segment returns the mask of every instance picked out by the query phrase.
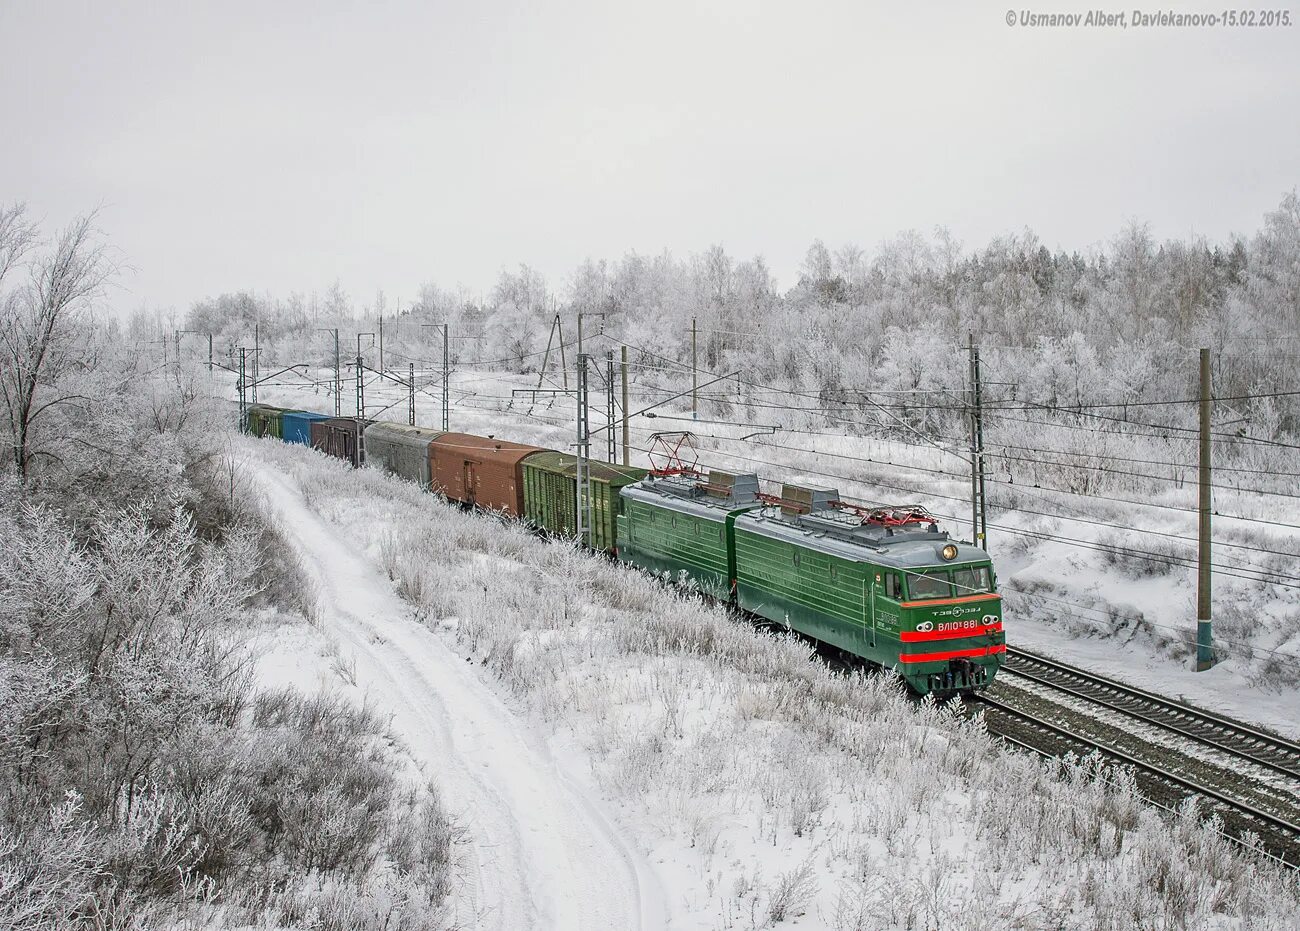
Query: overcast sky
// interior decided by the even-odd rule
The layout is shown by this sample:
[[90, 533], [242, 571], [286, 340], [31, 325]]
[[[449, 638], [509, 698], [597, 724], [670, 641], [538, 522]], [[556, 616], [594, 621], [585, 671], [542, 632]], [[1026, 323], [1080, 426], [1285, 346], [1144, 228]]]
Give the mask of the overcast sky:
[[[1276, 29], [1035, 29], [1006, 25], [1008, 7], [985, 3], [780, 2], [357, 2], [161, 3], [0, 0], [0, 201], [22, 200], [50, 228], [102, 204], [101, 226], [134, 269], [123, 277], [117, 305], [184, 308], [199, 297], [242, 288], [274, 292], [323, 290], [336, 279], [360, 303], [380, 289], [406, 303], [424, 280], [488, 291], [502, 268], [527, 261], [558, 286], [585, 256], [616, 258], [629, 251], [686, 253], [720, 242], [736, 256], [763, 255], [787, 287], [812, 239], [872, 247], [901, 230], [948, 226], [969, 249], [1000, 233], [1030, 227], [1050, 246], [1082, 249], [1105, 242], [1129, 219], [1149, 220], [1157, 237], [1253, 231], [1300, 178], [1300, 23]], [[1083, 11], [1097, 3], [1065, 1], [1054, 9]]]

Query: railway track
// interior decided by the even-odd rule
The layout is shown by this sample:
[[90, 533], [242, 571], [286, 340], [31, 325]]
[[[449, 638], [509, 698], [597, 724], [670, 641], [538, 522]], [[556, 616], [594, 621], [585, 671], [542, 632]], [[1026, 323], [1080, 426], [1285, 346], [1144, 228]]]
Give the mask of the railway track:
[[1023, 678], [1038, 682], [1079, 698], [1100, 704], [1263, 767], [1290, 778], [1300, 780], [1300, 744], [1233, 720], [1073, 667], [1018, 649], [1009, 648], [1006, 669]]
[[1238, 840], [1248, 832], [1258, 837], [1265, 853], [1294, 868], [1300, 868], [1300, 745], [1251, 726], [1024, 651], [1011, 649], [1006, 667], [990, 692], [979, 696], [990, 732], [1011, 743], [1053, 758], [1071, 751], [1084, 756], [1094, 751], [1134, 769], [1142, 794], [1160, 807], [1174, 809], [1189, 795], [1200, 795], [1223, 819], [1223, 832]]

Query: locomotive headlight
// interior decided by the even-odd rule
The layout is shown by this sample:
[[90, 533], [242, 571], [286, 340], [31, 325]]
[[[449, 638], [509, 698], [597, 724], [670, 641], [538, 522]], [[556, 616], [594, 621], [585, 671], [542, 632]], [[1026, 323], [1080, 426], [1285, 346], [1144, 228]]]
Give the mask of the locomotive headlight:
[[942, 558], [946, 560], [952, 560], [956, 558], [958, 554], [958, 550], [956, 546], [950, 543], [944, 546], [941, 551]]

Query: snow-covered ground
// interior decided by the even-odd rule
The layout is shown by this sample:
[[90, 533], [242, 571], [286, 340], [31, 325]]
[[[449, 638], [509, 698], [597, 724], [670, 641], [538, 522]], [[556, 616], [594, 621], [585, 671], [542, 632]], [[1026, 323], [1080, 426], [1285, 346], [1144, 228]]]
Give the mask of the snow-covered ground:
[[[1068, 537], [1096, 546], [1113, 539], [1133, 548], [1158, 548], [1166, 539], [1139, 533], [1123, 535], [1102, 526], [993, 509], [990, 547], [1008, 602], [1008, 633], [1011, 643], [1300, 738], [1300, 696], [1287, 673], [1300, 655], [1300, 590], [1222, 577], [1215, 582], [1215, 610], [1226, 659], [1208, 672], [1194, 673], [1187, 647], [1195, 628], [1195, 571], [1178, 567], [1153, 574], [1129, 574], [1108, 563], [1102, 552], [1058, 540], [1029, 538], [1022, 531]], [[835, 486], [843, 496], [860, 500], [919, 499], [958, 536], [969, 536], [966, 465], [938, 448], [870, 438], [784, 431], [737, 442], [753, 429], [692, 420], [681, 400], [657, 409], [657, 418], [633, 418], [631, 463], [644, 465], [652, 431], [691, 429], [698, 437], [703, 465], [738, 471], [757, 471], [763, 479]], [[569, 450], [574, 437], [574, 400], [566, 397], [511, 397], [512, 389], [538, 387], [538, 377], [467, 371], [452, 374], [451, 429], [499, 436]], [[1195, 516], [1159, 508], [1135, 508], [1032, 488], [1004, 490], [1028, 510], [1069, 515], [1195, 538]], [[1215, 526], [1225, 542], [1245, 543], [1280, 552], [1300, 552], [1300, 532], [1221, 518]], [[1249, 495], [1220, 492], [1215, 506], [1222, 511], [1300, 524], [1300, 510], [1274, 501], [1267, 508]], [[261, 401], [330, 412], [334, 399], [319, 387], [282, 384], [261, 389]], [[402, 419], [407, 397], [400, 387], [378, 384], [367, 388], [367, 411], [381, 419]], [[417, 395], [418, 423], [441, 423], [437, 383]], [[1168, 492], [1153, 504], [1195, 505], [1191, 488]], [[1264, 556], [1223, 546], [1214, 558], [1232, 562]], [[603, 394], [592, 389], [593, 428], [602, 426]], [[665, 395], [641, 392], [634, 384], [633, 411]], [[345, 383], [343, 413], [353, 413], [356, 404]], [[604, 437], [593, 439], [593, 455], [602, 455]]]
[[[610, 824], [601, 802], [563, 770], [547, 746], [522, 724], [523, 718], [488, 686], [477, 669], [427, 628], [410, 622], [408, 609], [376, 566], [341, 539], [339, 533], [308, 507], [296, 482], [255, 455], [241, 458], [241, 469], [255, 480], [285, 537], [292, 543], [317, 592], [316, 622], [330, 644], [315, 665], [341, 658], [345, 675], [371, 705], [391, 715], [391, 727], [425, 771], [436, 777], [446, 802], [471, 837], [465, 880], [458, 892], [455, 921], [460, 926], [511, 931], [530, 928], [591, 929], [651, 929], [664, 926], [662, 894], [643, 859]], [[304, 670], [300, 650], [307, 645], [291, 638], [276, 645], [262, 663], [266, 676], [299, 680]]]
[[838, 931], [892, 928], [1125, 928], [1139, 915], [1157, 928], [1291, 927], [1300, 921], [1300, 894], [1293, 878], [1253, 864], [1191, 815], [1169, 825], [1140, 803], [1120, 773], [1099, 781], [1090, 764], [1054, 767], [996, 749], [979, 727], [961, 723], [938, 706], [909, 704], [887, 680], [833, 675], [797, 641], [759, 636], [718, 609], [672, 591], [654, 580], [484, 516], [468, 514], [374, 470], [355, 471], [303, 447], [233, 437], [233, 452], [266, 491], [269, 506], [318, 587], [315, 627], [279, 630], [261, 663], [267, 678], [326, 678], [385, 714], [465, 830], [460, 887], [453, 894], [458, 927], [757, 929], [782, 924]]

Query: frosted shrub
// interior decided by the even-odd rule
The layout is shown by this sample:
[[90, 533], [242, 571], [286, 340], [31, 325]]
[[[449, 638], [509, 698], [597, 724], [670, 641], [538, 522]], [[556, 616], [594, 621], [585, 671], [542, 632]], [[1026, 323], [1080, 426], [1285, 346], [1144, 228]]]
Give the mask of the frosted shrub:
[[107, 868], [114, 878], [114, 887], [119, 890], [132, 890], [155, 895], [166, 895], [177, 889], [195, 870], [202, 861], [206, 852], [206, 844], [189, 804], [167, 787], [145, 784], [129, 796], [120, 798], [114, 821], [116, 826], [107, 843]]
[[[303, 913], [287, 906], [276, 914], [316, 914], [349, 929], [434, 928], [451, 880], [450, 853], [457, 832], [430, 789], [408, 811], [397, 806], [395, 769], [376, 717], [333, 699], [280, 693], [256, 698], [239, 642], [250, 603], [312, 615], [315, 599], [295, 550], [256, 513], [256, 496], [247, 493], [211, 504], [202, 527], [185, 508], [160, 509], [155, 502], [120, 500], [79, 513], [75, 526], [7, 480], [0, 482], [0, 825], [0, 928], [51, 929], [186, 926], [194, 908], [210, 906], [218, 891], [227, 917], [237, 924], [264, 914], [270, 897], [314, 901]], [[388, 838], [401, 834], [410, 838], [401, 857], [386, 854]]]
[[1130, 537], [1112, 533], [1104, 533], [1098, 539], [1097, 545], [1107, 565], [1135, 578], [1166, 575], [1180, 567], [1195, 562], [1195, 553], [1189, 546], [1161, 537], [1147, 535], [1136, 548]]
[[293, 869], [358, 873], [373, 864], [384, 825], [384, 814], [393, 799], [394, 774], [380, 751], [371, 744], [380, 727], [372, 715], [337, 698], [321, 695], [304, 698], [290, 691], [260, 695], [253, 707], [253, 725], [259, 729], [256, 742], [259, 773], [248, 808], [267, 831], [270, 850], [280, 854]]
[[818, 891], [813, 862], [809, 859], [793, 869], [778, 876], [769, 892], [767, 908], [767, 920], [772, 923], [782, 922], [788, 918], [800, 915], [813, 899]]
[[75, 792], [69, 792], [65, 799], [50, 809], [44, 823], [30, 826], [21, 834], [6, 824], [0, 824], [0, 928], [28, 931], [62, 931], [71, 917], [90, 904], [101, 874], [103, 859], [92, 825], [85, 819], [80, 799]]

